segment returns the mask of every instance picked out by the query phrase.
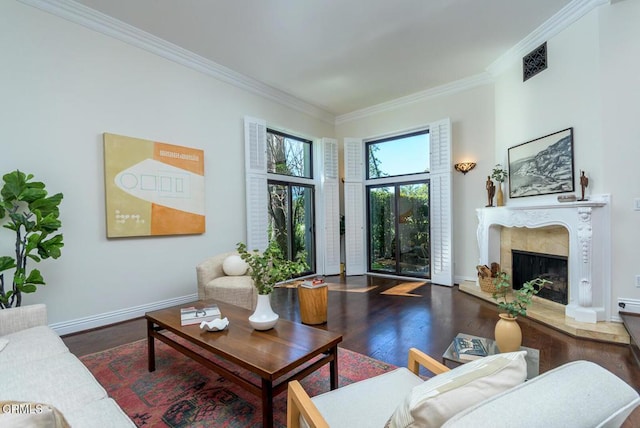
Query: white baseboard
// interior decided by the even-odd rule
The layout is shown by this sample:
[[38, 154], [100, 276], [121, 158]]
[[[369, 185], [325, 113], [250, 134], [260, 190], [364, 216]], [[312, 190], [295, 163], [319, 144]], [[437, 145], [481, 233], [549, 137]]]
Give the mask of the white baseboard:
[[[640, 300], [636, 299], [626, 298], [618, 298], [617, 303], [618, 301], [618, 311], [628, 312], [633, 313], [640, 314]], [[613, 319], [617, 319], [621, 321], [621, 319], [614, 314], [612, 317]]]
[[147, 312], [164, 308], [192, 302], [198, 299], [197, 294], [192, 294], [183, 296], [123, 309], [67, 321], [50, 324], [50, 327], [60, 335], [64, 335], [120, 322], [135, 318], [142, 317]]
[[414, 281], [417, 282], [423, 282], [430, 281], [424, 278], [423, 278], [404, 276], [399, 275], [387, 274], [376, 272], [366, 272], [366, 275], [399, 280], [410, 282]]
[[[396, 275], [388, 274], [384, 274], [376, 272], [367, 272], [367, 275], [374, 276], [382, 277], [401, 280], [412, 281], [431, 281], [426, 279], [414, 277], [405, 277]], [[469, 281], [476, 282], [478, 277], [472, 276], [474, 277], [458, 276], [454, 276], [454, 284], [459, 284], [462, 282]], [[435, 285], [440, 285], [439, 283]]]
[[469, 277], [460, 275], [456, 276], [454, 276], [454, 280], [455, 284], [459, 284], [466, 281], [476, 282], [477, 280], [477, 276], [473, 276]]

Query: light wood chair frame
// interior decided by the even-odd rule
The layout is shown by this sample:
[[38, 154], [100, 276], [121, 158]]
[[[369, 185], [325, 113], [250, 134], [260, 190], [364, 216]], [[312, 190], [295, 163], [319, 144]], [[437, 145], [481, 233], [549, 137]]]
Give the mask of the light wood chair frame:
[[[287, 428], [300, 428], [300, 417], [302, 416], [311, 428], [329, 428], [328, 424], [309, 396], [298, 381], [291, 381], [288, 385], [287, 412]], [[419, 376], [419, 371], [421, 366], [425, 368], [436, 375], [449, 371], [451, 369], [439, 362], [423, 352], [415, 348], [409, 348], [407, 369]]]

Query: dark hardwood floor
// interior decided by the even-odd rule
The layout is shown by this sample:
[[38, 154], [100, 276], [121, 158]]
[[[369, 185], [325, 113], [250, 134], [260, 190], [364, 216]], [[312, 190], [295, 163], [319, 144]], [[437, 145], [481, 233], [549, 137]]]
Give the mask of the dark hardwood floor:
[[[344, 338], [340, 346], [398, 366], [406, 365], [409, 347], [416, 347], [439, 359], [459, 331], [479, 336], [492, 337], [497, 317], [497, 311], [494, 305], [459, 291], [457, 287], [449, 287], [426, 285], [410, 292], [415, 296], [384, 295], [379, 293], [398, 284], [397, 280], [371, 276], [343, 277], [326, 277], [327, 282], [344, 284], [343, 291], [329, 291], [328, 323], [317, 327], [341, 333]], [[544, 372], [570, 361], [587, 360], [597, 363], [614, 373], [636, 389], [640, 391], [640, 370], [629, 346], [575, 338], [529, 319], [519, 319], [523, 334], [523, 345], [540, 350], [540, 373]], [[80, 356], [104, 350], [146, 337], [146, 322], [141, 318], [122, 323], [66, 336], [62, 339], [75, 355]], [[296, 288], [277, 288], [272, 295], [273, 310], [283, 318], [295, 321], [300, 321]], [[626, 422], [625, 427], [640, 426], [640, 410], [636, 410]], [[368, 287], [376, 287], [368, 291], [361, 291]]]

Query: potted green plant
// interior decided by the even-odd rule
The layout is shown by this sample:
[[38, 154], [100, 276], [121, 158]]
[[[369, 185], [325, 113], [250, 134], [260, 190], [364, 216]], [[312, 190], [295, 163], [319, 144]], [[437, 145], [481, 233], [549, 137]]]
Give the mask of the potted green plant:
[[272, 241], [265, 250], [261, 252], [257, 250], [248, 251], [246, 245], [241, 242], [237, 244], [237, 250], [240, 256], [249, 266], [249, 273], [258, 292], [258, 299], [255, 312], [248, 318], [254, 329], [265, 330], [272, 328], [280, 317], [272, 311], [270, 303], [270, 296], [276, 284], [289, 279], [307, 269], [307, 265], [301, 254], [295, 261], [285, 259], [276, 242]]
[[[32, 293], [37, 290], [37, 286], [45, 284], [43, 277], [38, 269], [27, 270], [27, 259], [37, 262], [49, 258], [57, 259], [60, 255], [63, 245], [63, 235], [54, 233], [62, 226], [59, 217], [59, 205], [64, 197], [61, 192], [49, 197], [43, 182], [32, 181], [33, 175], [16, 170], [3, 176], [3, 186], [0, 190], [0, 221], [4, 222], [3, 227], [14, 232], [15, 236], [15, 254], [11, 256], [0, 256], [0, 309], [22, 306], [22, 293]], [[10, 288], [6, 289], [5, 271], [14, 269], [12, 282]]]
[[506, 179], [508, 175], [507, 171], [503, 168], [501, 164], [496, 164], [491, 173], [491, 178], [498, 182], [497, 187], [497, 192], [496, 196], [497, 202], [497, 206], [504, 206], [504, 198], [502, 188], [502, 184]]
[[512, 298], [508, 298], [511, 287], [508, 274], [501, 271], [497, 275], [494, 281], [496, 291], [492, 295], [498, 305], [498, 309], [502, 310], [512, 317], [525, 316], [527, 308], [532, 302], [532, 296], [537, 294], [545, 285], [552, 282], [544, 279], [538, 278], [524, 283], [521, 289], [515, 290], [511, 293]]
[[257, 250], [248, 251], [246, 245], [241, 242], [237, 244], [237, 250], [240, 256], [249, 266], [249, 274], [252, 278], [259, 295], [267, 295], [271, 293], [276, 284], [291, 278], [307, 269], [307, 265], [300, 254], [296, 261], [291, 261], [284, 258], [280, 249], [275, 241], [271, 241], [265, 250], [261, 252]]
[[500, 270], [494, 279], [495, 291], [492, 295], [498, 306], [498, 309], [506, 313], [499, 313], [500, 318], [496, 324], [495, 331], [495, 335], [496, 343], [501, 352], [511, 352], [519, 349], [522, 342], [522, 333], [520, 327], [516, 321], [518, 316], [525, 316], [527, 309], [532, 302], [533, 296], [539, 292], [542, 287], [551, 282], [544, 279], [538, 278], [525, 282], [520, 290], [514, 290], [509, 294], [511, 287], [508, 274]]

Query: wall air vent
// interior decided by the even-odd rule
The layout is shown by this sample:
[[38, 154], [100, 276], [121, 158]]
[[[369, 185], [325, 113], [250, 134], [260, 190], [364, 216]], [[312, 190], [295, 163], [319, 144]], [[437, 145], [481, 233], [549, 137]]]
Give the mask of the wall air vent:
[[523, 58], [523, 82], [529, 79], [547, 68], [547, 41], [525, 56]]

